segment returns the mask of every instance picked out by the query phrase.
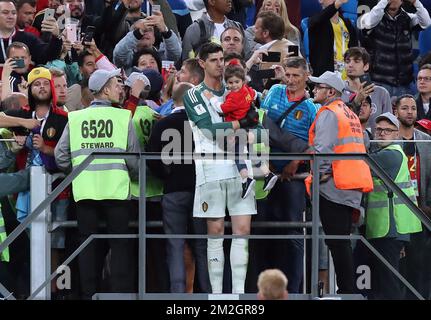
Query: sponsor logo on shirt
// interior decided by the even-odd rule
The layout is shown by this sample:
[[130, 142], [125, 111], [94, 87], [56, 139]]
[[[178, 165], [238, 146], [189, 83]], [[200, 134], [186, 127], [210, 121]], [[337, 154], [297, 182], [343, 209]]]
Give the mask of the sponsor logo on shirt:
[[206, 212], [208, 209], [208, 204], [205, 202], [202, 203], [202, 208], [203, 212]]
[[205, 113], [206, 113], [206, 109], [201, 105], [203, 104], [199, 104], [195, 106], [194, 107], [195, 112], [199, 115], [201, 115]]

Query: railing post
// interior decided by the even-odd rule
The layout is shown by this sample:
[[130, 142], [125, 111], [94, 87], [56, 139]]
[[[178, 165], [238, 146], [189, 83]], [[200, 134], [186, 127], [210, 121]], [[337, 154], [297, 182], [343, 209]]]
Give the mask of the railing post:
[[[48, 219], [49, 205], [48, 208], [44, 209], [31, 224], [30, 238], [31, 262], [31, 275], [30, 279], [31, 283], [31, 292], [33, 292], [51, 275], [51, 235], [48, 231]], [[48, 191], [48, 175], [42, 166], [33, 166], [31, 169], [30, 190], [31, 196], [30, 202], [31, 212], [47, 197]], [[45, 286], [34, 299], [50, 300], [51, 293], [51, 289], [50, 285]]]
[[319, 214], [319, 165], [319, 157], [315, 155], [313, 157], [313, 165], [312, 169], [313, 173], [312, 194], [312, 256], [311, 263], [312, 261], [311, 276], [311, 295], [312, 299], [318, 297], [318, 276], [319, 248], [319, 221], [320, 223]]
[[139, 285], [138, 288], [138, 296], [139, 300], [143, 300], [146, 290], [146, 225], [146, 192], [145, 194], [146, 186], [146, 161], [145, 157], [141, 153], [139, 160], [139, 184], [140, 188], [139, 207], [139, 226], [138, 230], [139, 234], [139, 256], [138, 269], [139, 267], [138, 276]]

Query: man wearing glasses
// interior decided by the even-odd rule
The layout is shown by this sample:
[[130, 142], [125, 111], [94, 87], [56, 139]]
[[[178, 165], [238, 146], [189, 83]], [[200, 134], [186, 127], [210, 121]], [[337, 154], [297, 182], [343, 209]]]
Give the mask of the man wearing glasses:
[[[345, 88], [345, 83], [341, 78], [340, 73], [327, 71], [319, 77], [308, 77], [315, 84], [314, 91], [314, 102], [322, 104], [309, 131], [309, 144], [313, 149], [315, 153], [333, 153], [337, 154], [350, 153], [366, 153], [363, 137], [363, 133], [359, 118], [354, 112], [347, 107], [341, 99], [341, 95]], [[347, 236], [351, 234], [352, 216], [353, 209], [361, 206], [362, 192], [370, 192], [373, 186], [369, 166], [362, 160], [320, 160], [319, 172], [313, 172], [314, 179], [319, 179], [320, 183], [319, 213], [325, 235], [338, 235]], [[332, 253], [337, 279], [338, 293], [347, 294], [354, 292], [354, 273], [352, 249], [350, 239], [333, 240], [328, 239], [324, 240]], [[312, 175], [306, 179], [307, 192], [311, 194]]]
[[421, 67], [417, 77], [417, 88], [419, 93], [416, 100], [417, 108], [417, 120], [426, 119], [431, 119], [431, 110], [430, 106], [431, 98], [431, 64], [426, 64]]
[[[420, 232], [422, 228], [420, 221], [397, 195], [389, 188], [384, 183], [379, 177], [373, 175], [374, 190], [367, 195], [365, 220], [366, 226], [366, 237], [370, 242], [387, 261], [398, 271], [401, 251], [410, 240], [410, 234]], [[375, 138], [382, 141], [378, 143], [380, 148], [377, 152], [371, 153], [370, 157], [378, 163], [390, 177], [416, 205], [417, 203], [414, 186], [412, 186], [408, 163], [408, 159], [400, 145], [391, 141], [400, 139], [400, 123], [394, 114], [388, 112], [381, 115], [376, 118]], [[390, 272], [387, 268], [373, 253], [370, 257], [371, 266], [371, 293], [368, 299], [402, 299], [402, 294], [400, 283], [394, 273]]]

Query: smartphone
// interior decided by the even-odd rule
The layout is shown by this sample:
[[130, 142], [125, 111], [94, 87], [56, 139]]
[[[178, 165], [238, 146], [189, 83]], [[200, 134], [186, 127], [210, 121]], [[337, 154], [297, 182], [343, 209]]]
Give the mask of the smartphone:
[[273, 69], [266, 69], [262, 70], [258, 70], [257, 73], [257, 77], [261, 79], [265, 79], [274, 78], [275, 76], [275, 70]]
[[66, 32], [66, 37], [70, 42], [74, 43], [78, 41], [77, 36], [77, 25], [75, 24], [69, 24], [65, 26]]
[[56, 18], [55, 17], [55, 10], [53, 9], [48, 8], [46, 9], [45, 10], [44, 15], [44, 19], [42, 20], [46, 20], [50, 17]]
[[262, 62], [280, 62], [281, 58], [281, 54], [280, 52], [276, 52], [270, 51], [269, 50], [268, 55], [262, 54]]
[[288, 52], [292, 54], [289, 55], [289, 57], [295, 56], [299, 56], [299, 47], [296, 45], [289, 45], [288, 48]]
[[154, 5], [153, 3], [152, 7], [151, 12], [152, 10], [152, 13], [157, 11], [158, 12], [162, 11], [161, 10], [160, 5]]
[[86, 42], [90, 42], [92, 41], [94, 36], [95, 28], [94, 26], [87, 26], [85, 33], [83, 37], [82, 43], [84, 44]]
[[15, 59], [14, 61], [15, 65], [14, 69], [24, 68], [25, 66], [25, 64], [24, 59]]
[[369, 74], [367, 73], [365, 73], [365, 74], [359, 77], [361, 83], [362, 83], [366, 82], [365, 86], [368, 86], [372, 84], [372, 82]]

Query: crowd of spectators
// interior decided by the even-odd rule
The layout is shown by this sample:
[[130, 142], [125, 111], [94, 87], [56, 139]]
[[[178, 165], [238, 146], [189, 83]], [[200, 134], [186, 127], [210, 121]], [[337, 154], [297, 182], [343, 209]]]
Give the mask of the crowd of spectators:
[[[426, 216], [431, 217], [431, 52], [416, 56], [418, 33], [431, 27], [430, 13], [420, 0], [381, 0], [354, 19], [342, 13], [346, 5], [359, 2], [352, 0], [319, 0], [321, 10], [306, 19], [306, 30], [300, 27], [300, 0], [0, 0], [0, 197], [0, 244], [30, 213], [30, 166], [42, 166], [50, 173], [68, 174], [93, 151], [122, 152], [190, 152], [269, 153], [328, 153], [367, 152]], [[147, 221], [162, 221], [162, 227], [147, 228], [149, 233], [212, 235], [207, 239], [147, 239], [147, 292], [257, 293], [260, 298], [286, 299], [289, 294], [308, 292], [303, 280], [311, 276], [303, 261], [309, 262], [309, 243], [302, 238], [307, 229], [297, 227], [253, 227], [253, 222], [300, 222], [311, 221], [310, 162], [297, 160], [241, 161], [222, 160], [168, 161], [164, 159], [147, 161], [145, 190]], [[324, 233], [335, 235], [362, 234], [385, 259], [409, 281], [424, 298], [431, 299], [431, 233], [402, 201], [362, 162], [324, 160], [314, 177], [320, 181], [320, 216]], [[139, 217], [139, 165], [136, 159], [116, 160], [96, 160], [51, 203], [52, 221], [78, 220], [78, 229], [57, 228], [52, 234], [52, 271], [92, 233], [136, 233], [132, 223]], [[52, 298], [91, 299], [96, 292], [137, 292], [138, 244], [131, 239], [94, 240], [71, 265], [74, 276], [72, 290], [60, 290], [52, 283]], [[371, 299], [399, 299], [416, 297], [358, 241], [328, 239], [320, 241], [319, 280], [328, 291], [329, 250], [333, 257], [339, 293], [360, 293]], [[0, 283], [18, 298], [29, 296], [30, 253], [28, 229], [0, 253]], [[371, 288], [356, 288], [356, 267], [366, 264], [371, 267]], [[248, 234], [285, 234], [299, 237], [287, 240], [247, 240]], [[226, 232], [225, 221], [231, 221], [232, 241], [216, 237]], [[279, 288], [275, 293], [264, 284], [271, 275]], [[53, 189], [65, 178], [57, 175]], [[376, 218], [376, 213], [388, 218]]]

